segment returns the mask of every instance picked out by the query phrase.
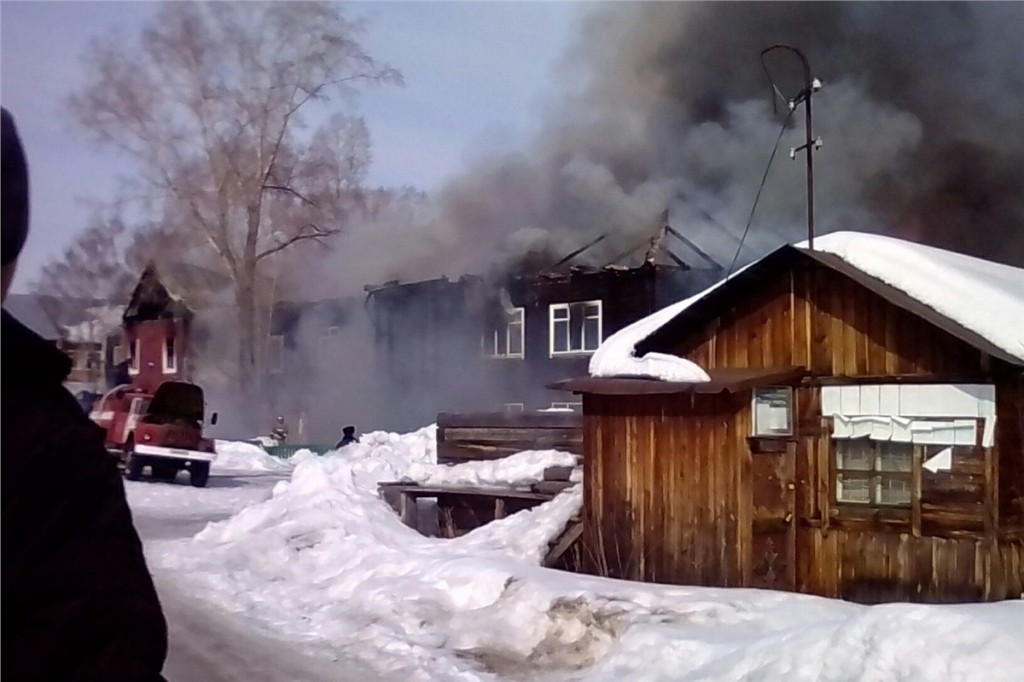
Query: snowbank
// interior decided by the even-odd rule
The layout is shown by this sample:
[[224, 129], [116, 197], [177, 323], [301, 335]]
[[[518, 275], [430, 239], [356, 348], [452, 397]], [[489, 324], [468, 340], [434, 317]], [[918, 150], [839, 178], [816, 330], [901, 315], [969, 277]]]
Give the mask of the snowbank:
[[466, 462], [452, 466], [414, 463], [409, 468], [401, 480], [413, 481], [422, 485], [487, 488], [494, 487], [524, 487], [543, 480], [544, 470], [550, 467], [573, 467], [577, 464], [575, 455], [567, 452], [555, 450], [529, 450], [499, 460]]
[[497, 680], [507, 673], [519, 679], [578, 680], [703, 680], [729, 682], [744, 680], [888, 681], [913, 680], [1016, 680], [1024, 666], [1024, 603], [959, 606], [894, 605], [869, 607], [807, 596], [766, 591], [673, 587], [622, 582], [538, 568], [548, 545], [581, 506], [579, 485], [534, 510], [513, 515], [453, 540], [428, 539], [405, 527], [375, 493], [376, 481], [395, 478], [434, 460], [432, 427], [409, 435], [369, 434], [362, 443], [298, 463], [289, 482], [278, 482], [271, 499], [248, 507], [229, 520], [210, 525], [191, 540], [172, 542], [151, 551], [150, 560], [188, 584], [190, 592], [251, 619], [278, 637], [335, 647], [387, 676], [421, 680]]
[[286, 462], [270, 455], [259, 446], [251, 443], [238, 441], [216, 440], [215, 445], [216, 457], [211, 467], [214, 472], [231, 471], [277, 471], [290, 469], [290, 465]]

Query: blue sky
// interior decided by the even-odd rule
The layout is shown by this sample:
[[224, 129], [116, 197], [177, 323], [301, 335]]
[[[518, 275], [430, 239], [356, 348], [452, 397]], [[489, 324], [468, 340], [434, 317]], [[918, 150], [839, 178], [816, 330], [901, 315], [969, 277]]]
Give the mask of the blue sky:
[[[556, 86], [551, 74], [571, 40], [585, 4], [562, 2], [347, 2], [349, 14], [369, 20], [363, 43], [371, 55], [402, 70], [407, 87], [367, 89], [357, 103], [369, 123], [374, 141], [374, 161], [369, 180], [376, 185], [411, 185], [430, 191], [438, 187], [475, 155], [520, 146], [541, 123], [543, 106]], [[0, 4], [0, 100], [17, 118], [32, 172], [32, 234], [20, 261], [16, 290], [25, 290], [45, 262], [62, 251], [85, 222], [89, 203], [111, 197], [120, 177], [132, 173], [131, 164], [80, 139], [63, 103], [80, 78], [79, 59], [89, 42], [114, 31], [131, 40], [159, 8], [155, 2], [24, 2], [5, 0]]]

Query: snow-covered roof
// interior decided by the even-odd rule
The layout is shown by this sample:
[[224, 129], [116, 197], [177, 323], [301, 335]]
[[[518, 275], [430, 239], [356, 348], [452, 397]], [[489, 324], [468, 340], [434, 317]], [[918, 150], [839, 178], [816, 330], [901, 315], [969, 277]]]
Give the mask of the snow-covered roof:
[[[972, 257], [887, 236], [855, 232], [836, 232], [816, 238], [814, 251], [831, 254], [859, 271], [903, 293], [967, 330], [978, 335], [1009, 356], [1024, 362], [1024, 269]], [[659, 353], [649, 353], [637, 358], [635, 351], [637, 345], [693, 304], [725, 284], [724, 280], [693, 296], [666, 307], [622, 329], [606, 339], [590, 360], [590, 374], [595, 377], [640, 376], [672, 381], [708, 381], [708, 374], [689, 360]], [[731, 275], [731, 280], [761, 261], [757, 261]], [[801, 242], [795, 247], [806, 250], [807, 242]]]

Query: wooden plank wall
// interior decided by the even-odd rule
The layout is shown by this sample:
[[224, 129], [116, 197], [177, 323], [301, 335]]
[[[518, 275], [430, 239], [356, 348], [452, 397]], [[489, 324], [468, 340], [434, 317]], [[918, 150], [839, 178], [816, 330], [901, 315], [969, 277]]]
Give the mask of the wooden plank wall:
[[797, 591], [865, 603], [876, 603], [889, 601], [954, 602], [995, 600], [1018, 597], [1024, 588], [1024, 544], [1020, 541], [994, 541], [935, 537], [914, 538], [910, 532], [881, 533], [873, 530], [822, 529], [805, 527], [798, 530], [798, 554], [803, 553], [797, 570]]
[[984, 376], [987, 372], [980, 352], [965, 343], [908, 312], [893, 305], [846, 276], [813, 262], [767, 282], [755, 295], [743, 298], [700, 332], [670, 348], [670, 352], [690, 358], [705, 368], [806, 366], [814, 377], [869, 377], [927, 375]]
[[586, 449], [584, 557], [595, 571], [615, 577], [680, 584], [713, 584], [736, 586], [743, 584], [743, 557], [750, 545], [751, 526], [749, 496], [751, 460], [744, 442], [749, 429], [746, 407], [750, 397], [725, 394], [692, 401], [690, 396], [585, 396], [584, 438]]
[[583, 456], [582, 418], [580, 414], [565, 412], [532, 412], [515, 414], [497, 413], [439, 413], [437, 420], [437, 450], [439, 463], [453, 464], [467, 461], [499, 459], [524, 450], [535, 449], [560, 449]]

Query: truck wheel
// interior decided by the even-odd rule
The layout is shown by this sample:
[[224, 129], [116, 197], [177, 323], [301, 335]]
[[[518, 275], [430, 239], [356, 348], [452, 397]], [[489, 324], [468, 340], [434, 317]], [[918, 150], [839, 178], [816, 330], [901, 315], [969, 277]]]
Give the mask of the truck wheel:
[[134, 441], [130, 440], [125, 445], [125, 472], [127, 480], [137, 481], [141, 479], [144, 467], [144, 463], [134, 452]]
[[190, 482], [193, 487], [205, 487], [207, 484], [209, 476], [209, 471], [210, 465], [206, 462], [201, 463], [193, 463], [190, 469]]

